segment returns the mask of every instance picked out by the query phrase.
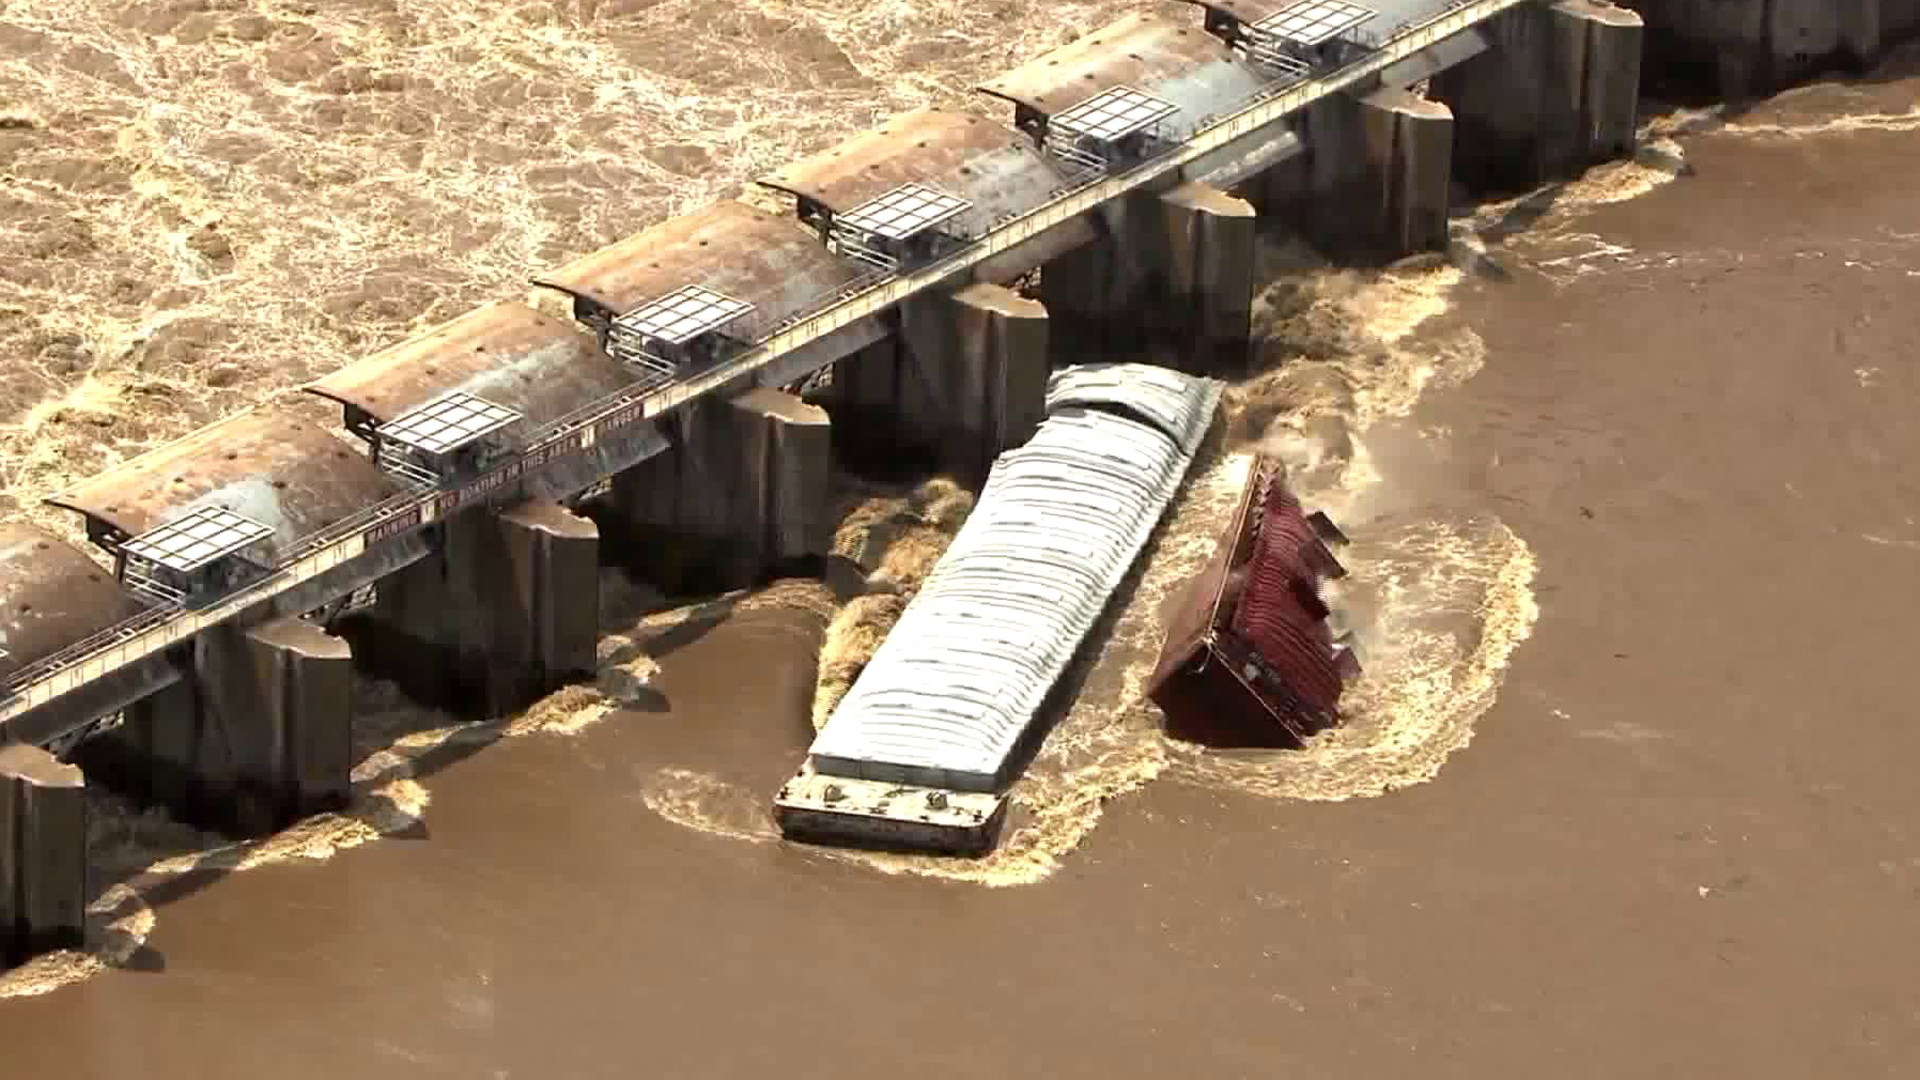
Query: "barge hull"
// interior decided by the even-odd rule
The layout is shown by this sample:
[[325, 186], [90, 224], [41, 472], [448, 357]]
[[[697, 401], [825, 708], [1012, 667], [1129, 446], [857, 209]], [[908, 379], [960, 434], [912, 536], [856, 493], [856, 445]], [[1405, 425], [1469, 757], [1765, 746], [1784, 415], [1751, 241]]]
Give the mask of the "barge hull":
[[808, 765], [783, 787], [774, 802], [774, 818], [786, 840], [865, 849], [972, 856], [988, 853], [997, 843], [1006, 818], [1007, 797], [999, 794], [957, 791], [820, 774]]

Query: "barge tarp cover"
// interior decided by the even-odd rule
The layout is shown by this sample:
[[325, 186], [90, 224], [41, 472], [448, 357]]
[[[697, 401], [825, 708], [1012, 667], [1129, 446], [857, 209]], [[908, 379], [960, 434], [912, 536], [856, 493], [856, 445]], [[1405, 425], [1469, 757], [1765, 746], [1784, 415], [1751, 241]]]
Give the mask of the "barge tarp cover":
[[1049, 382], [1048, 418], [1025, 446], [1000, 456], [969, 520], [812, 745], [811, 763], [824, 774], [971, 791], [993, 791], [1005, 787], [1012, 758], [1029, 724], [1140, 553], [1183, 479], [1218, 407], [1223, 384], [1147, 365], [1115, 364], [1066, 369]]

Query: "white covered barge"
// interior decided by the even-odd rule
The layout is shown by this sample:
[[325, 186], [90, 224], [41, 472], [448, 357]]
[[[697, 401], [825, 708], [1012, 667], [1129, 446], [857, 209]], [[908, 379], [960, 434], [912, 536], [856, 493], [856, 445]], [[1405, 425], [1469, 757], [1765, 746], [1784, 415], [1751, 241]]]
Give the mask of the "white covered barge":
[[1042, 705], [1138, 557], [1189, 469], [1220, 402], [1222, 383], [1145, 364], [1097, 364], [1064, 369], [1051, 377], [1046, 419], [1029, 442], [998, 457], [971, 517], [811, 746], [807, 762], [775, 799], [775, 816], [788, 838], [854, 845], [964, 853], [990, 850], [1006, 817], [1006, 792], [1016, 777], [1019, 748]]

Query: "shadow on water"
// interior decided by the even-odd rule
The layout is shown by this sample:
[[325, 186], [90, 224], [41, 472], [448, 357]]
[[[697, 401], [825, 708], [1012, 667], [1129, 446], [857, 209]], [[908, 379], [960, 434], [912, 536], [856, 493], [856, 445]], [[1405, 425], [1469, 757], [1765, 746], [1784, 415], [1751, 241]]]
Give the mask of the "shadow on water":
[[[639, 654], [657, 660], [670, 655], [702, 639], [725, 622], [732, 614], [737, 602], [736, 597], [724, 597], [708, 601], [700, 605], [681, 622], [628, 648], [636, 649]], [[628, 650], [622, 649], [615, 656]]]
[[[1718, 108], [1721, 119], [1737, 120], [1778, 92], [1793, 87], [1826, 84], [1867, 87], [1890, 84], [1920, 74], [1920, 47], [1910, 43], [1873, 62], [1847, 49], [1824, 55], [1796, 53], [1775, 61], [1725, 62], [1715, 47], [1687, 41], [1655, 24], [1645, 31], [1642, 66], [1642, 92], [1683, 109]], [[1642, 118], [1648, 117], [1647, 102], [1643, 104]]]

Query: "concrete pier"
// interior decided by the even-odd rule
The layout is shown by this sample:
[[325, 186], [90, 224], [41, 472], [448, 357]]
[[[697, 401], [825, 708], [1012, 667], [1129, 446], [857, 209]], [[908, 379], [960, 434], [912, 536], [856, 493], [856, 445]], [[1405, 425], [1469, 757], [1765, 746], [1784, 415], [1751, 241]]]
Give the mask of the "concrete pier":
[[1073, 364], [1136, 357], [1144, 347], [1171, 347], [1177, 358], [1209, 373], [1232, 375], [1244, 369], [1248, 357], [1254, 270], [1255, 210], [1249, 202], [1204, 184], [1190, 183], [1163, 192], [1139, 194], [1107, 205], [1100, 216], [1105, 227], [1099, 240], [1064, 255], [1041, 270], [1041, 296], [1049, 312], [1072, 338], [1066, 348], [1056, 349], [1057, 358]]
[[443, 542], [437, 552], [382, 582], [372, 608], [343, 621], [366, 669], [394, 679], [416, 696], [498, 716], [520, 707], [558, 685], [594, 673], [599, 632], [598, 589], [599, 531], [595, 524], [548, 500], [532, 500], [493, 513], [477, 509], [443, 522]]
[[221, 738], [204, 740], [206, 750], [227, 760], [202, 761], [208, 802], [231, 801], [238, 809], [236, 825], [249, 836], [267, 833], [313, 813], [345, 807], [350, 795], [353, 654], [347, 642], [300, 618], [283, 618], [244, 629], [223, 627], [200, 638], [198, 663], [203, 725]]
[[1159, 241], [1153, 265], [1162, 268], [1167, 335], [1191, 348], [1201, 373], [1236, 374], [1246, 367], [1250, 346], [1256, 224], [1256, 212], [1249, 203], [1205, 184], [1185, 184], [1159, 197], [1162, 231], [1149, 237]]
[[1246, 195], [1265, 214], [1271, 214], [1333, 250], [1355, 251], [1392, 260], [1424, 250], [1443, 250], [1447, 243], [1455, 121], [1449, 107], [1400, 88], [1383, 88], [1361, 97], [1334, 95], [1308, 108], [1299, 125], [1307, 151], [1250, 181]]
[[128, 707], [125, 723], [82, 744], [74, 755], [98, 781], [136, 802], [163, 805], [180, 820], [245, 836], [263, 836], [311, 814], [344, 806], [350, 794], [352, 654], [347, 642], [302, 619], [281, 618], [247, 627], [224, 625], [202, 635], [174, 658], [181, 668], [181, 681]]
[[1401, 255], [1427, 250], [1443, 250], [1447, 247], [1454, 125], [1449, 107], [1403, 90], [1383, 89], [1360, 101], [1369, 136], [1368, 172], [1379, 185], [1378, 205], [1383, 209], [1382, 233], [1392, 252]]
[[1622, 5], [1639, 13], [1646, 23], [1648, 67], [1687, 88], [1736, 99], [1760, 95], [1832, 70], [1862, 71], [1877, 62], [1887, 49], [1920, 34], [1920, 0], [1623, 0]]
[[85, 781], [80, 769], [62, 763], [38, 747], [18, 744], [0, 747], [0, 968], [11, 966], [42, 952], [79, 945], [82, 941], [87, 877], [87, 811]]
[[1517, 190], [1577, 175], [1596, 162], [1629, 154], [1635, 143], [1643, 24], [1639, 16], [1630, 10], [1594, 0], [1561, 0], [1557, 3], [1516, 7], [1483, 24], [1495, 47], [1433, 77], [1431, 96], [1451, 108], [1455, 118], [1455, 176], [1476, 190]]
[[937, 469], [968, 477], [983, 477], [998, 453], [1026, 442], [1043, 418], [1051, 332], [1047, 308], [1002, 286], [980, 283], [956, 291], [916, 295], [901, 306], [898, 337], [868, 348], [838, 366], [832, 401], [843, 435], [862, 433], [855, 454], [902, 453], [925, 459]]
[[1448, 241], [1448, 218], [1454, 131], [1453, 114], [1447, 106], [1402, 89], [1382, 89], [1360, 99], [1346, 99], [1357, 118], [1364, 141], [1358, 174], [1349, 184], [1350, 197], [1342, 199], [1362, 215], [1360, 235], [1377, 243], [1390, 259], [1426, 250], [1444, 250]]
[[833, 435], [826, 411], [774, 388], [757, 388], [734, 397], [701, 399], [666, 421], [671, 449], [615, 477], [602, 517], [614, 556], [672, 593], [747, 586], [783, 563], [828, 553], [833, 525], [828, 507]]

